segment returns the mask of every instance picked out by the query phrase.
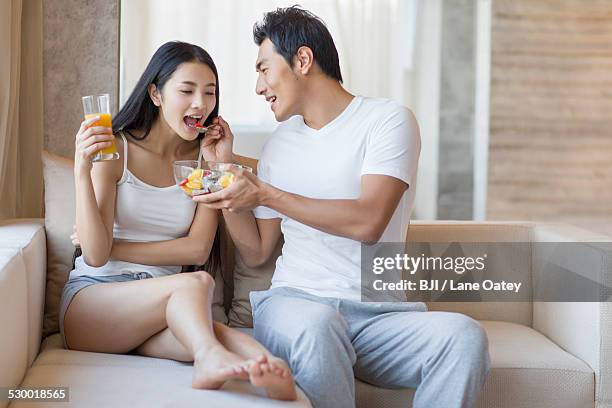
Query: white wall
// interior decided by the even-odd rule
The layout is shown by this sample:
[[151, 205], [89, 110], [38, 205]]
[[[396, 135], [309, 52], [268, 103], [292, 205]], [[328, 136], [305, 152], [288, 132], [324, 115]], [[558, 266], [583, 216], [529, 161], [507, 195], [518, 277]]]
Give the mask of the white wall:
[[474, 160], [474, 177], [473, 220], [486, 220], [486, 208], [488, 173], [489, 131], [489, 121], [491, 53], [491, 0], [478, 0], [476, 20], [476, 82], [475, 115]]
[[421, 134], [422, 145], [413, 218], [420, 219], [436, 219], [437, 213], [438, 185], [439, 116], [441, 28], [442, 0], [419, 0], [419, 22], [415, 45], [415, 63], [410, 90], [412, 93], [409, 99], [419, 122]]

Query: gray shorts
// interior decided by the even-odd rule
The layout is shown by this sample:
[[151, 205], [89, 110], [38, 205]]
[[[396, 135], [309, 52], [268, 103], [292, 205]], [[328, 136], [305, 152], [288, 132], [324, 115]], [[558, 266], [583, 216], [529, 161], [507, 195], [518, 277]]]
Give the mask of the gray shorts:
[[103, 283], [124, 282], [152, 278], [153, 276], [146, 272], [140, 272], [138, 273], [126, 273], [117, 275], [103, 276], [96, 276], [84, 275], [71, 278], [65, 285], [62, 292], [60, 303], [59, 324], [62, 340], [65, 348], [67, 348], [64, 332], [64, 318], [70, 304], [76, 294], [81, 290], [92, 285]]

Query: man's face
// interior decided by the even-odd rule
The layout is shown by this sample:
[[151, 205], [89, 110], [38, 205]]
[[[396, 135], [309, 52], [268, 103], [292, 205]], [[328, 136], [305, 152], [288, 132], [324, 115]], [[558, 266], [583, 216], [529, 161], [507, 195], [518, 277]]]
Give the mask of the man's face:
[[277, 121], [281, 122], [286, 120], [292, 116], [300, 113], [300, 109], [299, 105], [301, 92], [300, 89], [299, 77], [280, 54], [275, 49], [274, 45], [269, 39], [265, 39], [260, 45], [256, 65], [256, 69], [258, 73], [258, 77], [256, 85], [256, 93], [265, 97], [269, 103]]

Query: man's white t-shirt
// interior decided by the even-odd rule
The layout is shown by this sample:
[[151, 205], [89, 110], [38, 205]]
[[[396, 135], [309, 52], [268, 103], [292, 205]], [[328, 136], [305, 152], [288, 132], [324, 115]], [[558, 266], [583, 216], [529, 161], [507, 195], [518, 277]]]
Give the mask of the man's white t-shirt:
[[[308, 128], [301, 116], [295, 116], [280, 124], [264, 145], [258, 167], [258, 176], [264, 181], [284, 191], [315, 199], [358, 199], [361, 191], [361, 177], [368, 174], [392, 176], [403, 181], [409, 185], [379, 242], [404, 242], [415, 195], [415, 185], [420, 147], [420, 137], [417, 122], [410, 110], [391, 100], [356, 96], [339, 116], [319, 130]], [[256, 218], [264, 219], [281, 218], [281, 227], [285, 242], [272, 279], [272, 288], [290, 286], [318, 296], [361, 300], [361, 242], [329, 234], [308, 226], [266, 207], [256, 207], [254, 213]]]

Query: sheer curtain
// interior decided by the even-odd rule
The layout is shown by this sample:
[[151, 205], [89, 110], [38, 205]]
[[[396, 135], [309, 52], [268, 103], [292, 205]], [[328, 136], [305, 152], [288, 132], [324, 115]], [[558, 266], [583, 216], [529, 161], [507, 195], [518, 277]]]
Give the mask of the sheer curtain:
[[[201, 45], [211, 54], [219, 68], [222, 101], [220, 112], [236, 127], [271, 127], [276, 124], [267, 104], [254, 93], [256, 75], [254, 69], [257, 51], [252, 39], [253, 23], [261, 19], [265, 11], [292, 5], [295, 1], [261, 0], [236, 0], [231, 2], [218, 0], [184, 0], [169, 2], [165, 0], [132, 0], [122, 3], [121, 40], [121, 102], [125, 101], [155, 49], [168, 40], [183, 40]], [[415, 0], [302, 0], [299, 4], [321, 17], [330, 30], [338, 48], [345, 85], [350, 91], [359, 94], [392, 98], [409, 105], [405, 80], [411, 59], [413, 45], [414, 9]]]
[[437, 198], [440, 67], [440, 32], [442, 0], [306, 0], [298, 1], [262, 0], [176, 0], [171, 2], [164, 0], [132, 0], [122, 2], [121, 25], [121, 102], [125, 100], [155, 49], [165, 41], [177, 39], [199, 44], [210, 52], [220, 71], [221, 99], [220, 113], [229, 121], [236, 136], [234, 149], [240, 154], [257, 158], [267, 136], [276, 123], [267, 103], [254, 93], [256, 77], [254, 67], [257, 51], [252, 39], [253, 22], [261, 20], [264, 12], [298, 3], [322, 18], [330, 30], [339, 52], [340, 62], [346, 88], [353, 93], [369, 96], [391, 98], [411, 108], [416, 114], [421, 130], [422, 145], [414, 217], [424, 219], [436, 219]]
[[1, 0], [0, 5], [0, 47], [3, 56], [0, 62], [0, 136], [0, 219], [24, 217], [40, 217], [42, 213], [42, 196], [43, 192], [41, 163], [42, 135], [42, 0]]

